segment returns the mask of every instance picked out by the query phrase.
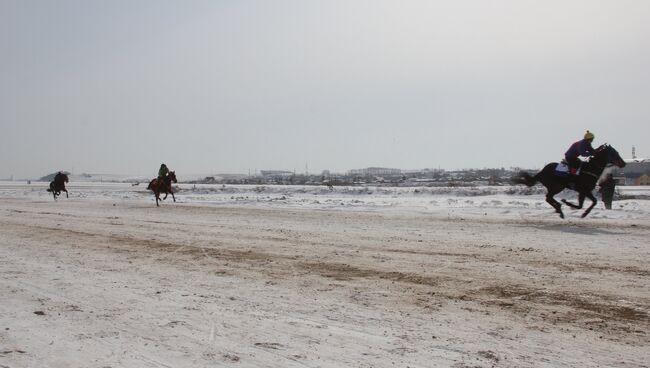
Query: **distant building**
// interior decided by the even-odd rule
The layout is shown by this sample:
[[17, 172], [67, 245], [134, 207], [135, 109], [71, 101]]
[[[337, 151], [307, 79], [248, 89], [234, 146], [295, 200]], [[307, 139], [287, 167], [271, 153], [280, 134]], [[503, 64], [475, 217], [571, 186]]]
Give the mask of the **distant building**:
[[636, 185], [641, 186], [645, 186], [650, 185], [650, 175], [646, 174], [643, 174], [636, 179], [635, 184]]
[[261, 175], [265, 177], [280, 177], [293, 176], [295, 172], [290, 171], [276, 170], [261, 170]]
[[380, 176], [401, 175], [402, 171], [400, 169], [388, 168], [372, 167], [362, 169], [354, 169], [349, 171], [349, 175], [364, 176]]
[[639, 182], [646, 182], [642, 177], [646, 176], [650, 176], [650, 160], [646, 159], [635, 159], [634, 161], [628, 162], [624, 168], [617, 168], [614, 172], [616, 177], [623, 177], [624, 179], [625, 185], [649, 185], [647, 184], [636, 184]]

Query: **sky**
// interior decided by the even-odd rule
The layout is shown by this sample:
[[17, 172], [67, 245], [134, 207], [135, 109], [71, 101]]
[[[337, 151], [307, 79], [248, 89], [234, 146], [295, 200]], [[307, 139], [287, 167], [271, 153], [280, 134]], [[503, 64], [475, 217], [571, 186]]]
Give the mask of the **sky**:
[[1, 0], [0, 9], [0, 178], [35, 178], [58, 170], [155, 176], [162, 161], [179, 173], [251, 173], [265, 168], [315, 173], [377, 166], [407, 169], [434, 168], [446, 169], [516, 167], [541, 168], [544, 164], [561, 159], [566, 149], [588, 129], [596, 134], [594, 146], [608, 142], [629, 158], [634, 145], [638, 156], [650, 157], [650, 0], [520, 0], [388, 1], [384, 0], [204, 1], [65, 1]]

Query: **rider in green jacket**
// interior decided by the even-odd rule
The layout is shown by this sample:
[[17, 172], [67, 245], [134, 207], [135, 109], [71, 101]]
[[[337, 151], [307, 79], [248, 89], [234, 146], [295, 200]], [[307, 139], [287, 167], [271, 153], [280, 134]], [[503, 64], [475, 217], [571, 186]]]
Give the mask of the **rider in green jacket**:
[[169, 174], [169, 170], [165, 164], [163, 163], [162, 163], [158, 172], [158, 179], [159, 181], [163, 181], [165, 177]]

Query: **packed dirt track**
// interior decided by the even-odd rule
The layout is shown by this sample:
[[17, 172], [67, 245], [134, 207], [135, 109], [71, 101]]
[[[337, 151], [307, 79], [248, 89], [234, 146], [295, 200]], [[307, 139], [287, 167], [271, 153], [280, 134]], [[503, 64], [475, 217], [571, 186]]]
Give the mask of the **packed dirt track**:
[[0, 367], [507, 367], [647, 367], [650, 363], [650, 222], [597, 219], [559, 219], [548, 210], [539, 216], [506, 217], [407, 210], [330, 209], [217, 205], [182, 202], [153, 207], [150, 199], [105, 200], [76, 198], [54, 201], [41, 198], [0, 198]]

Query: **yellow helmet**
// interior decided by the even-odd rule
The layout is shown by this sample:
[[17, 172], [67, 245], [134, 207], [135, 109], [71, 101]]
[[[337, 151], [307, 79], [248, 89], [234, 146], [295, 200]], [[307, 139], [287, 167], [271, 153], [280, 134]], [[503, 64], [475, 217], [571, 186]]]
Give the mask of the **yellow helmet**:
[[584, 139], [589, 140], [593, 140], [595, 136], [594, 136], [593, 132], [592, 134], [589, 130], [587, 130], [584, 136]]

